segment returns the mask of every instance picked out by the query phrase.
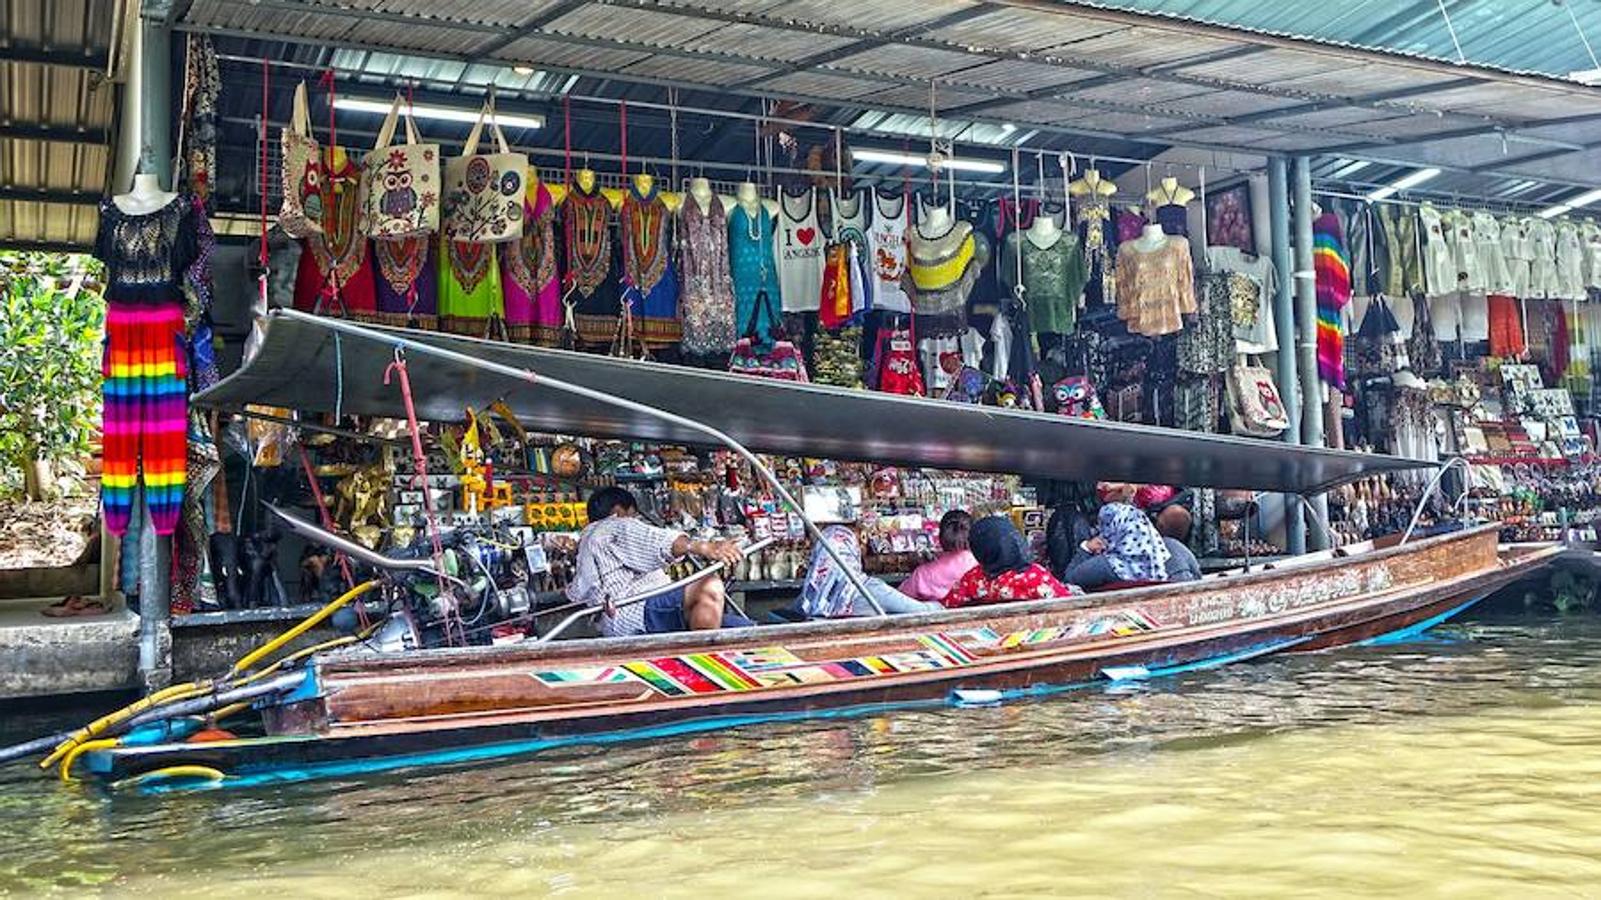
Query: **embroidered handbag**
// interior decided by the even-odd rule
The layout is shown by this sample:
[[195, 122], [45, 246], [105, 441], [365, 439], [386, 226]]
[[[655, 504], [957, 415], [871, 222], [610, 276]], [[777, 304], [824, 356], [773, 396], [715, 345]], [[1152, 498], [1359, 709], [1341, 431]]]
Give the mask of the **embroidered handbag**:
[[1089, 379], [1084, 376], [1068, 376], [1054, 383], [1052, 392], [1057, 414], [1069, 417], [1099, 420], [1104, 420], [1107, 416], [1096, 391]]
[[761, 348], [756, 326], [759, 310], [764, 306], [771, 306], [772, 301], [766, 291], [759, 291], [747, 331], [736, 343], [729, 362], [729, 372], [781, 380], [806, 383], [809, 379], [804, 360], [798, 348], [791, 342], [781, 337], [765, 350]]
[[362, 176], [363, 191], [362, 226], [364, 233], [375, 239], [404, 239], [432, 234], [438, 230], [440, 209], [440, 149], [438, 144], [421, 144], [409, 112], [405, 113], [406, 144], [391, 145], [405, 99], [398, 93], [375, 141], [374, 149], [364, 156]]
[[[446, 185], [444, 219], [446, 233], [451, 240], [488, 243], [515, 240], [521, 237], [529, 160], [525, 155], [511, 152], [495, 113], [492, 96], [487, 101], [463, 148], [462, 156], [448, 160], [445, 170]], [[491, 127], [499, 149], [498, 153], [481, 154], [476, 151], [486, 121]]]
[[281, 136], [282, 160], [282, 200], [278, 221], [284, 233], [296, 239], [322, 234], [323, 194], [325, 176], [319, 144], [311, 134], [306, 88], [303, 82], [295, 89], [291, 117]]
[[1289, 427], [1288, 416], [1270, 372], [1252, 359], [1242, 357], [1236, 361], [1228, 376], [1227, 386], [1229, 419], [1233, 433], [1261, 437], [1276, 437]]

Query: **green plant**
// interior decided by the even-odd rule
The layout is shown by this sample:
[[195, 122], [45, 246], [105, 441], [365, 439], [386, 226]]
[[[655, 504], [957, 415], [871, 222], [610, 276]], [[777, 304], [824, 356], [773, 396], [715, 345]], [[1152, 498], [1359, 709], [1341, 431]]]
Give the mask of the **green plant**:
[[92, 438], [99, 426], [101, 367], [104, 304], [98, 288], [99, 264], [90, 257], [36, 252], [0, 252], [0, 487], [14, 488], [20, 483], [31, 498], [38, 499], [53, 487], [49, 471], [78, 468], [89, 455]]

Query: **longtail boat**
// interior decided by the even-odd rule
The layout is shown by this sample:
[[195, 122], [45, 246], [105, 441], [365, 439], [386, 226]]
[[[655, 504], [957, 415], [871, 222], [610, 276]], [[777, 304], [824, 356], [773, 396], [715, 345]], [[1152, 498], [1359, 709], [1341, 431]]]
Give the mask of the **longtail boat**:
[[[506, 645], [374, 652], [354, 644], [266, 663], [276, 644], [248, 657], [226, 676], [166, 692], [73, 734], [36, 741], [69, 776], [73, 764], [113, 784], [157, 789], [244, 785], [491, 759], [576, 743], [633, 740], [768, 721], [854, 714], [900, 706], [996, 702], [1118, 680], [1146, 678], [1291, 652], [1402, 639], [1434, 626], [1563, 553], [1561, 545], [1501, 546], [1494, 524], [1304, 555], [1193, 582], [905, 616], [880, 616], [614, 639], [538, 640]], [[449, 418], [464, 402], [503, 400], [536, 430], [728, 446], [754, 462], [780, 496], [793, 501], [751, 452], [803, 453], [1079, 479], [1112, 478], [1275, 490], [1305, 496], [1369, 475], [1419, 467], [1416, 461], [811, 387], [755, 382], [725, 375], [337, 322], [282, 311], [271, 318], [265, 346], [242, 369], [198, 399], [227, 409], [253, 402], [311, 410], [402, 416], [396, 393], [353, 378], [407, 353], [421, 397], [444, 390], [452, 399], [416, 404], [422, 418]], [[259, 711], [261, 736], [194, 742], [179, 724], [192, 715], [246, 704]], [[393, 562], [373, 554], [373, 561], [413, 573], [430, 571], [424, 561]], [[337, 401], [318, 388], [337, 379], [343, 388]]]

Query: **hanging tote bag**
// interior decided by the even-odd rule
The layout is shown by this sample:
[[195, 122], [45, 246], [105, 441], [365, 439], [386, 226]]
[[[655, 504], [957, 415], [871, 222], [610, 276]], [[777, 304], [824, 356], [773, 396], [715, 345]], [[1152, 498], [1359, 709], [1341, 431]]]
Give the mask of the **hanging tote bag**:
[[729, 371], [735, 373], [802, 383], [810, 382], [802, 353], [792, 342], [780, 336], [765, 352], [759, 348], [760, 337], [757, 327], [759, 312], [764, 306], [768, 308], [770, 316], [774, 316], [771, 297], [764, 289], [758, 293], [749, 326], [743, 336], [737, 341], [730, 357]]
[[306, 87], [303, 81], [295, 89], [291, 119], [281, 134], [282, 164], [282, 200], [278, 220], [285, 234], [298, 239], [322, 234], [323, 192], [325, 177], [319, 144], [311, 133]]
[[364, 156], [362, 173], [364, 193], [362, 220], [365, 233], [375, 239], [403, 239], [437, 233], [440, 213], [440, 148], [438, 144], [421, 144], [409, 111], [404, 114], [407, 142], [402, 145], [390, 145], [406, 100], [397, 94], [372, 150]]
[[[512, 152], [496, 119], [492, 96], [486, 103], [463, 148], [463, 155], [448, 161], [445, 168], [446, 185], [444, 219], [447, 238], [455, 241], [489, 243], [517, 240], [521, 238], [529, 161], [525, 155]], [[477, 149], [485, 122], [490, 124], [499, 149], [498, 153], [478, 154]]]
[[1227, 380], [1228, 410], [1232, 433], [1260, 437], [1276, 437], [1289, 427], [1289, 419], [1278, 390], [1269, 371], [1253, 358], [1239, 357], [1231, 370]]

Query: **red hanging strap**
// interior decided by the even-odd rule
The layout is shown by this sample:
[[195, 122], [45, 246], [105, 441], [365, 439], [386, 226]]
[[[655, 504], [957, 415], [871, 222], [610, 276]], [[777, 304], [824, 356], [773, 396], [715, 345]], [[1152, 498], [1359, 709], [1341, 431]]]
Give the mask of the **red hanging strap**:
[[267, 210], [269, 184], [268, 171], [268, 122], [270, 98], [270, 67], [265, 58], [262, 62], [263, 77], [261, 121], [259, 134], [260, 152], [259, 172], [260, 178], [260, 239], [258, 259], [263, 272], [260, 287], [263, 293], [263, 306], [266, 299], [265, 295], [266, 285], [265, 272], [269, 256]]
[[328, 140], [330, 159], [332, 158], [332, 150], [337, 144], [337, 136], [335, 124], [335, 110], [336, 100], [335, 73], [333, 69], [329, 67], [320, 78], [320, 84], [325, 87], [328, 93], [329, 121], [329, 136]]
[[627, 114], [627, 104], [624, 100], [620, 105], [620, 134], [621, 156], [621, 169], [624, 176], [628, 175], [628, 137]]

